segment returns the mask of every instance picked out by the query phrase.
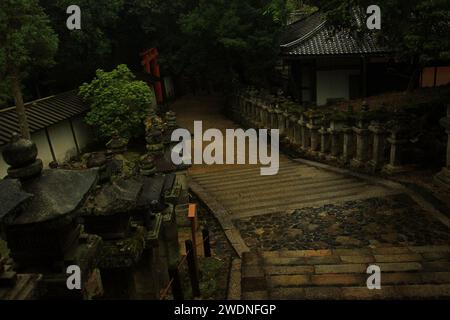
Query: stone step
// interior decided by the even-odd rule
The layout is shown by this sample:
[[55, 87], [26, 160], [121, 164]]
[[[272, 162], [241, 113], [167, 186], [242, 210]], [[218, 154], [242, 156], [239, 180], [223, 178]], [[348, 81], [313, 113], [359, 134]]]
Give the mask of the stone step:
[[[200, 181], [208, 181], [216, 179], [220, 179], [224, 177], [247, 177], [256, 176], [264, 178], [270, 176], [261, 176], [260, 171], [261, 166], [256, 164], [254, 168], [241, 169], [233, 170], [225, 170], [221, 171], [202, 174], [193, 174], [190, 176], [194, 177]], [[309, 170], [310, 172], [317, 171], [317, 169], [306, 166], [307, 165], [300, 166], [294, 163], [290, 163], [289, 165], [281, 166], [278, 174], [284, 174], [290, 172]]]
[[294, 169], [290, 171], [285, 171], [281, 172], [276, 175], [261, 176], [259, 173], [252, 175], [247, 175], [243, 176], [239, 175], [231, 176], [224, 175], [219, 177], [214, 177], [206, 180], [201, 176], [192, 175], [191, 178], [198, 183], [207, 186], [223, 186], [232, 184], [235, 185], [239, 185], [242, 183], [249, 183], [249, 182], [262, 184], [273, 181], [284, 181], [285, 178], [289, 178], [295, 175], [298, 179], [307, 178], [314, 179], [324, 177], [336, 177], [337, 175], [330, 173], [325, 173], [317, 174], [317, 172], [309, 170], [300, 170]]
[[397, 299], [413, 299], [450, 298], [450, 284], [420, 284], [418, 285], [410, 285], [382, 286], [382, 290], [368, 290], [366, 286], [358, 287], [335, 287], [331, 286], [327, 287], [312, 287], [290, 288], [276, 288], [270, 292], [270, 299], [299, 300], [311, 299], [312, 300], [342, 300], [346, 299], [353, 300]]
[[331, 193], [307, 194], [302, 197], [291, 198], [286, 201], [271, 201], [267, 203], [255, 203], [251, 208], [245, 208], [237, 206], [231, 207], [235, 209], [231, 212], [238, 214], [241, 213], [245, 213], [249, 215], [261, 212], [271, 212], [276, 211], [278, 212], [283, 211], [291, 207], [296, 207], [296, 205], [303, 205], [307, 203], [310, 204], [324, 200], [332, 202], [336, 199], [343, 197], [350, 196], [354, 196], [362, 193], [365, 190], [359, 186], [351, 186], [347, 188], [343, 188], [338, 191]]
[[[294, 189], [307, 188], [309, 189], [318, 187], [327, 186], [331, 184], [344, 183], [357, 182], [357, 180], [353, 180], [345, 178], [341, 178], [329, 179], [322, 181], [311, 180], [307, 182], [303, 179], [303, 183], [293, 177], [291, 181], [284, 180], [283, 183], [278, 192], [281, 193], [287, 192]], [[219, 193], [217, 194], [216, 198], [222, 201], [238, 200], [241, 198], [247, 198], [253, 196], [264, 196], [269, 195], [275, 193], [273, 189], [267, 187], [267, 185], [259, 186], [260, 185], [243, 189], [239, 189], [233, 192], [223, 194]]]
[[299, 202], [310, 199], [311, 197], [326, 196], [333, 194], [338, 191], [342, 192], [350, 190], [356, 190], [368, 186], [366, 183], [345, 181], [332, 185], [321, 185], [308, 188], [301, 188], [301, 187], [280, 193], [272, 193], [272, 197], [265, 194], [259, 194], [257, 193], [251, 196], [248, 196], [239, 200], [231, 200], [223, 201], [224, 205], [232, 211], [242, 211], [255, 208], [267, 206], [273, 206], [285, 204], [288, 204], [290, 200], [295, 199], [295, 202]]
[[[245, 164], [234, 164], [221, 166], [215, 167], [217, 166], [210, 166], [211, 169], [207, 171], [208, 175], [210, 173], [216, 173], [232, 171], [245, 170], [251, 170], [255, 169], [256, 166], [259, 166], [259, 164], [253, 165], [247, 163]], [[294, 164], [297, 162], [291, 160], [284, 157], [280, 157], [279, 160], [279, 164], [280, 168], [285, 167], [292, 164]], [[298, 163], [301, 165], [308, 166], [307, 164]], [[237, 162], [237, 160], [235, 157], [235, 162]], [[215, 170], [210, 170], [213, 169]]]
[[384, 196], [398, 193], [395, 191], [387, 191], [382, 188], [372, 188], [366, 192], [363, 190], [352, 190], [341, 192], [337, 192], [333, 195], [325, 196], [320, 196], [313, 198], [289, 201], [289, 203], [272, 207], [270, 206], [243, 211], [235, 211], [231, 218], [235, 219], [239, 219], [251, 217], [259, 215], [263, 215], [281, 213], [290, 212], [290, 211], [307, 207], [318, 206], [322, 206], [331, 203], [343, 203], [349, 201], [353, 201], [375, 197]]
[[[450, 297], [450, 246], [407, 246], [403, 247], [391, 247], [348, 249], [296, 250], [265, 251], [256, 253], [252, 252], [246, 254], [243, 264], [242, 281], [247, 281], [246, 276], [253, 280], [258, 278], [263, 284], [258, 284], [259, 292], [268, 291], [269, 299], [402, 299], [425, 298], [445, 298]], [[366, 271], [368, 266], [373, 264], [378, 265], [382, 271], [381, 279], [382, 285], [382, 290], [369, 290], [366, 285], [367, 277]]]
[[371, 263], [375, 262], [384, 263], [411, 262], [432, 263], [444, 263], [450, 261], [450, 248], [447, 246], [431, 246], [417, 247], [411, 246], [409, 247], [386, 247], [376, 248], [342, 249], [306, 250], [291, 250], [265, 251], [260, 254], [266, 265], [285, 265], [305, 263], [309, 261], [317, 261], [324, 265], [328, 261], [332, 261], [339, 260], [343, 263], [347, 264], [356, 263]]
[[[237, 183], [217, 182], [216, 184], [212, 184], [208, 185], [202, 184], [208, 191], [214, 194], [220, 194], [224, 192], [231, 192], [235, 193], [245, 191], [250, 191], [267, 190], [267, 185], [273, 185], [279, 183], [276, 180], [268, 182], [261, 183], [261, 181], [246, 181], [248, 180]], [[319, 178], [315, 177], [292, 175], [282, 180], [284, 185], [292, 187], [299, 185], [303, 185], [303, 186], [314, 183], [329, 181], [329, 182], [338, 181], [343, 181], [347, 179], [339, 176], [332, 175], [320, 177]]]
[[386, 191], [377, 191], [379, 192], [363, 193], [352, 193], [347, 196], [341, 196], [334, 198], [323, 199], [319, 200], [307, 201], [287, 206], [280, 206], [272, 208], [267, 209], [263, 211], [242, 212], [238, 213], [232, 215], [232, 219], [242, 219], [261, 215], [278, 214], [285, 214], [289, 212], [292, 212], [297, 209], [312, 207], [320, 207], [332, 203], [344, 203], [350, 201], [354, 201], [366, 199], [376, 197], [386, 196], [390, 194], [396, 194], [395, 192], [389, 193], [384, 192]]

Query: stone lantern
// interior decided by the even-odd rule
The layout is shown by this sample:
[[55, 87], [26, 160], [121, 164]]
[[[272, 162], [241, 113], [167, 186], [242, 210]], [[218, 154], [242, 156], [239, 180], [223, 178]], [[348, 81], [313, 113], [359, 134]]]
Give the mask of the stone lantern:
[[[39, 298], [37, 289], [39, 282], [42, 278], [42, 274], [18, 274], [14, 269], [13, 262], [0, 254], [0, 300], [30, 300]], [[21, 212], [29, 203], [33, 196], [23, 191], [19, 181], [14, 179], [5, 179], [0, 181], [0, 203], [2, 204], [0, 207], [0, 220], [13, 212]]]
[[30, 140], [21, 138], [17, 133], [13, 133], [10, 143], [4, 148], [2, 155], [6, 163], [10, 166], [7, 171], [10, 178], [24, 180], [39, 176], [43, 168], [43, 164], [41, 160], [37, 158], [38, 151], [35, 143]]
[[[3, 180], [0, 186], [0, 192], [5, 198], [7, 202], [2, 202], [0, 218], [1, 229], [10, 250], [10, 256], [14, 260], [16, 272], [25, 273], [39, 273], [44, 275], [39, 285], [42, 298], [66, 298], [89, 299], [101, 294], [101, 280], [96, 266], [101, 240], [98, 236], [85, 234], [78, 218], [81, 213], [79, 209], [92, 189], [96, 186], [98, 178], [98, 169], [93, 169], [72, 171], [68, 170], [42, 170], [41, 161], [36, 159], [37, 151], [35, 145], [30, 141], [14, 135], [9, 146], [4, 149], [3, 156], [11, 167], [8, 171], [9, 179]], [[67, 273], [67, 267], [73, 265], [79, 266], [82, 272], [82, 290], [68, 290], [66, 285]]]
[[300, 127], [301, 149], [304, 153], [305, 152], [309, 151], [310, 145], [311, 144], [310, 131], [308, 128], [309, 117], [307, 116], [305, 112], [303, 112], [300, 117], [298, 123]]
[[327, 158], [327, 160], [335, 161], [338, 160], [342, 150], [343, 139], [342, 138], [342, 131], [344, 127], [345, 121], [343, 117], [336, 117], [331, 118], [330, 122], [330, 126], [328, 130], [330, 137], [330, 154]]
[[275, 110], [274, 109], [273, 120], [274, 120], [273, 125], [273, 129], [278, 129], [279, 131], [280, 136], [283, 135], [285, 128], [285, 123], [283, 115], [283, 111], [280, 109], [280, 105], [277, 104]]
[[362, 106], [361, 111], [357, 119], [357, 123], [355, 127], [353, 127], [353, 131], [356, 136], [356, 149], [355, 156], [351, 162], [352, 167], [359, 168], [364, 167], [368, 161], [370, 156], [369, 149], [369, 139], [370, 135], [369, 124], [370, 123], [369, 116], [369, 107], [367, 102], [363, 102]]
[[118, 154], [122, 154], [127, 151], [128, 139], [122, 138], [119, 136], [118, 132], [114, 132], [110, 140], [106, 145], [108, 158], [111, 159], [114, 155]]
[[321, 124], [321, 128], [319, 130], [320, 140], [321, 140], [320, 144], [320, 148], [319, 157], [322, 159], [326, 159], [326, 158], [329, 153], [331, 145], [330, 136], [328, 129], [330, 122], [327, 116], [325, 114], [322, 118]]
[[389, 163], [383, 167], [383, 172], [387, 174], [394, 174], [404, 172], [408, 170], [404, 163], [405, 159], [404, 154], [404, 148], [409, 144], [408, 135], [406, 125], [398, 121], [394, 123], [393, 127], [388, 130], [390, 134], [387, 140], [389, 142], [390, 146]]
[[386, 161], [385, 156], [385, 152], [387, 141], [387, 132], [385, 128], [381, 125], [379, 121], [372, 121], [369, 128], [373, 136], [372, 157], [368, 164], [370, 168], [374, 171], [376, 171], [382, 168]]
[[447, 134], [447, 142], [446, 163], [446, 167], [443, 168], [441, 172], [436, 175], [434, 181], [439, 185], [447, 189], [450, 189], [450, 105], [448, 105], [447, 108], [447, 117], [442, 118], [440, 121], [441, 127], [442, 125], [445, 129]]
[[307, 124], [307, 129], [309, 130], [310, 144], [310, 151], [312, 155], [317, 155], [320, 149], [321, 139], [320, 140], [319, 130], [321, 127], [321, 123], [322, 117], [320, 113], [313, 111], [309, 113], [309, 120]]
[[167, 129], [170, 133], [178, 128], [176, 113], [172, 111], [168, 111], [165, 116], [167, 125]]
[[298, 118], [296, 114], [292, 114], [289, 118], [289, 133], [290, 143], [294, 145], [298, 144], [299, 142], [298, 131]]

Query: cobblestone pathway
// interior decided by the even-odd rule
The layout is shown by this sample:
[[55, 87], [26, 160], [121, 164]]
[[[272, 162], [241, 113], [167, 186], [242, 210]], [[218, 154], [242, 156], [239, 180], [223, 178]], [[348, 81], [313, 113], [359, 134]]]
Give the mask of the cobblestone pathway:
[[[275, 176], [260, 176], [259, 166], [193, 166], [189, 173], [191, 189], [214, 213], [221, 224], [232, 246], [243, 260], [235, 261], [233, 271], [239, 275], [235, 281], [242, 281], [242, 288], [231, 294], [231, 298], [288, 298], [292, 299], [317, 298], [381, 298], [404, 297], [450, 297], [450, 229], [399, 188], [391, 188], [376, 181], [331, 171], [280, 156], [280, 173]], [[220, 129], [235, 128], [235, 124], [221, 114], [218, 102], [211, 98], [199, 99], [191, 98], [179, 101], [174, 107], [181, 125], [191, 129], [194, 120], [203, 120], [204, 130], [213, 127]], [[389, 280], [389, 287], [381, 294], [368, 294], [365, 284], [367, 266], [374, 263], [382, 264]], [[419, 294], [415, 286], [421, 286], [425, 291]], [[414, 286], [394, 289], [401, 284]], [[333, 250], [348, 250], [343, 254]]]
[[406, 195], [402, 194], [381, 198], [374, 198], [300, 209], [288, 214], [273, 214], [238, 220], [236, 224], [249, 247], [264, 250], [281, 250], [349, 248], [372, 247], [406, 245], [404, 246], [444, 245], [450, 243], [450, 235], [448, 228], [429, 215]]

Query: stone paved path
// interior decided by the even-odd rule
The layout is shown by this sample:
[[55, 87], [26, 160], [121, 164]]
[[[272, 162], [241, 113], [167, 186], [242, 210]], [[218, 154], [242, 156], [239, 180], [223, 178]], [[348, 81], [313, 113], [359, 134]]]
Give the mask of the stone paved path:
[[[242, 298], [251, 300], [268, 299], [330, 299], [334, 300], [341, 299], [361, 300], [374, 299], [409, 299], [432, 298], [450, 298], [450, 246], [419, 246], [417, 247], [392, 247], [351, 249], [252, 252], [245, 253], [242, 264]], [[369, 290], [366, 285], [367, 277], [366, 270], [369, 265], [378, 265], [381, 269], [381, 290]]]
[[[241, 165], [194, 165], [189, 171], [191, 190], [209, 207], [221, 224], [228, 239], [242, 260], [233, 262], [230, 298], [268, 298], [311, 299], [330, 298], [340, 299], [351, 298], [432, 297], [450, 297], [450, 250], [445, 245], [450, 244], [449, 221], [439, 222], [444, 218], [418, 199], [413, 200], [405, 190], [377, 180], [325, 169], [304, 161], [294, 161], [281, 154], [279, 175], [273, 176], [260, 176], [259, 166]], [[203, 120], [203, 129], [212, 128], [224, 129], [239, 127], [221, 114], [219, 101], [213, 98], [187, 98], [177, 102], [173, 107], [177, 113], [179, 125], [192, 130], [194, 120]], [[387, 289], [380, 293], [368, 293], [365, 284], [367, 264], [383, 264], [384, 272], [388, 272]], [[418, 285], [422, 287], [425, 293], [418, 292]], [[349, 250], [342, 254], [334, 250]], [[242, 289], [237, 285], [242, 279]], [[398, 287], [402, 283], [407, 287]]]

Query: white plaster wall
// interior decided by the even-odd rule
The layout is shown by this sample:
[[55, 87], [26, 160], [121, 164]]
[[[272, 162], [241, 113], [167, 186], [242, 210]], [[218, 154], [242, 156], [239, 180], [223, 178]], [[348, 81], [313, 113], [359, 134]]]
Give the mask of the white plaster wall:
[[349, 99], [349, 75], [356, 75], [360, 74], [359, 70], [321, 70], [317, 72], [317, 105], [324, 105], [327, 103], [327, 99], [334, 98], [340, 98]]
[[77, 152], [75, 143], [70, 126], [69, 120], [65, 120], [48, 128], [50, 138], [57, 161], [60, 163], [70, 159], [70, 157], [77, 155]]
[[4, 178], [7, 174], [7, 169], [8, 167], [4, 160], [2, 156], [2, 152], [3, 148], [0, 148], [0, 179]]
[[36, 132], [32, 134], [32, 139], [36, 144], [38, 151], [38, 158], [42, 160], [44, 165], [44, 167], [48, 167], [48, 164], [53, 161], [51, 150], [49, 146], [45, 131], [44, 129]]
[[[76, 146], [73, 137], [69, 121], [67, 120], [49, 127], [48, 130], [57, 161], [61, 163], [67, 160], [71, 157], [77, 154]], [[42, 160], [45, 168], [47, 168], [49, 164], [53, 159], [45, 131], [45, 129], [36, 132], [31, 135], [31, 139], [35, 142], [38, 150], [38, 158]], [[89, 126], [86, 125], [81, 117], [72, 120], [76, 137], [80, 148], [82, 149], [88, 145], [93, 139], [93, 135]], [[0, 148], [0, 179], [6, 176], [8, 166], [5, 162], [1, 154], [2, 148]]]
[[72, 122], [76, 138], [81, 152], [82, 152], [85, 147], [90, 143], [93, 141], [93, 134], [92, 130], [84, 121], [82, 117], [80, 117], [72, 119]]

